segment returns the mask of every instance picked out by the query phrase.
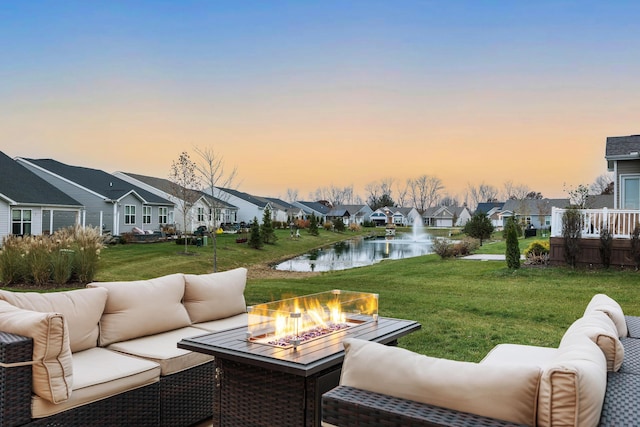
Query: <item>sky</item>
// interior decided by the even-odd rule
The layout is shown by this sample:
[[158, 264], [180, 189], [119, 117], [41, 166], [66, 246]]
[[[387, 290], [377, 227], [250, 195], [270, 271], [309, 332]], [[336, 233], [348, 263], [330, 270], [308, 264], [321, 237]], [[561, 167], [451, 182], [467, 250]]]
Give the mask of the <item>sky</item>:
[[637, 24], [640, 2], [626, 1], [349, 1], [0, 1], [0, 150], [11, 157], [50, 158], [70, 165], [168, 178], [171, 166], [184, 150], [196, 161], [195, 147], [212, 149], [229, 170], [237, 168], [236, 188], [260, 196], [284, 197], [289, 189], [295, 189], [303, 200], [320, 187], [351, 187], [365, 199], [368, 184], [391, 178], [396, 186], [425, 174], [439, 178], [447, 195], [462, 199], [470, 185], [486, 184], [502, 189], [506, 182], [526, 186], [548, 197], [567, 197], [567, 189], [590, 184], [606, 172], [605, 137], [640, 134], [640, 28]]

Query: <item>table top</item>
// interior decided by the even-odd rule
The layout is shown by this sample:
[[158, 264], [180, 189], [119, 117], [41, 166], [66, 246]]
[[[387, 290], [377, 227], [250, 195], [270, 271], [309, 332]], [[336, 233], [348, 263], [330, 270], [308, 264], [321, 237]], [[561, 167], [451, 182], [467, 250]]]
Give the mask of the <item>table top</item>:
[[275, 347], [270, 345], [247, 341], [246, 336], [247, 328], [243, 327], [226, 330], [183, 339], [177, 344], [179, 348], [212, 355], [224, 359], [307, 377], [323, 370], [341, 363], [344, 358], [344, 350], [342, 342], [345, 338], [356, 338], [386, 344], [392, 343], [399, 338], [420, 329], [421, 325], [415, 321], [382, 317], [375, 321], [371, 321], [336, 332], [321, 338], [299, 345], [297, 349]]

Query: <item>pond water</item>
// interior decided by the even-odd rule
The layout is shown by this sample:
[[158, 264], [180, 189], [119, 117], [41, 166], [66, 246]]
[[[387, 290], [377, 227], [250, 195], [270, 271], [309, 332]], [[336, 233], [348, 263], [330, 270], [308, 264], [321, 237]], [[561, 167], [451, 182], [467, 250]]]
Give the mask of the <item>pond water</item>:
[[385, 259], [401, 259], [420, 256], [432, 253], [432, 242], [430, 236], [426, 234], [418, 235], [414, 234], [400, 235], [390, 238], [381, 237], [377, 238], [362, 238], [339, 242], [327, 247], [314, 250], [292, 259], [283, 262], [275, 266], [275, 270], [299, 272], [321, 272], [347, 269], [371, 265]]

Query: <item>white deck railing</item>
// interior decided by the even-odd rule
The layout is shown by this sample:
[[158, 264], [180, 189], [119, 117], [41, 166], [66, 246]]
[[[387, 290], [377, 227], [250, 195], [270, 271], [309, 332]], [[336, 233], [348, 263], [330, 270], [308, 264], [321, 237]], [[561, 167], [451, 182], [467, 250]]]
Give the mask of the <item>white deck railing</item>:
[[[636, 224], [640, 223], [640, 210], [625, 210], [604, 208], [602, 209], [581, 209], [583, 220], [582, 238], [599, 238], [601, 230], [606, 227], [612, 233], [614, 238], [625, 239], [629, 239], [632, 232]], [[556, 208], [552, 208], [551, 225], [551, 237], [562, 237], [562, 217], [566, 209]]]

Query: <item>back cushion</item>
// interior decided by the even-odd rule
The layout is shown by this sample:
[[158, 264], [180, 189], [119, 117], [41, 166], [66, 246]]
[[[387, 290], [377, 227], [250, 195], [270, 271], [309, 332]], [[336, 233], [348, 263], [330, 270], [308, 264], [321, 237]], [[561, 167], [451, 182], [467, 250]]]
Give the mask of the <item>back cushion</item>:
[[341, 376], [340, 384], [433, 405], [527, 425], [535, 425], [536, 408], [540, 371], [538, 367], [512, 364], [503, 366], [487, 365], [434, 358], [422, 355], [397, 347], [391, 347], [359, 339], [344, 339], [345, 355]]
[[246, 284], [247, 268], [238, 268], [227, 271], [201, 275], [185, 274], [185, 287], [184, 304], [193, 323], [203, 322], [225, 318], [246, 312], [246, 305], [244, 294]]
[[168, 331], [190, 325], [190, 320], [186, 310], [181, 301], [184, 294], [184, 279], [182, 274], [178, 273], [148, 280], [119, 282], [96, 282], [86, 286], [91, 287], [104, 287], [109, 291], [105, 308], [100, 321], [100, 335], [99, 342], [100, 346], [106, 346], [112, 343]]
[[44, 313], [18, 308], [5, 301], [0, 301], [0, 330], [33, 338], [33, 351], [32, 358], [35, 362], [32, 366], [32, 387], [35, 394], [52, 403], [59, 403], [67, 400], [70, 396], [73, 384], [73, 376], [72, 359], [67, 328], [63, 316], [58, 313]]
[[601, 311], [607, 314], [612, 320], [616, 326], [619, 337], [626, 337], [628, 333], [625, 317], [622, 308], [615, 300], [604, 294], [596, 294], [590, 301], [585, 310], [584, 314], [587, 314], [593, 311]]
[[603, 312], [594, 310], [574, 322], [565, 333], [563, 340], [573, 334], [581, 334], [590, 338], [603, 352], [606, 358], [608, 371], [618, 371], [622, 364], [624, 356], [624, 348], [618, 337], [618, 332], [616, 327], [612, 320]]
[[93, 289], [84, 289], [62, 292], [39, 293], [35, 292], [12, 292], [0, 290], [0, 298], [19, 308], [41, 312], [54, 312], [61, 313], [66, 321], [69, 332], [70, 347], [72, 352], [82, 351], [97, 346], [99, 331], [98, 323], [104, 309], [107, 298], [107, 290], [103, 287]]
[[589, 427], [598, 425], [607, 384], [606, 360], [604, 354], [597, 345], [586, 336], [579, 334], [571, 334], [563, 338], [554, 358], [543, 370], [538, 401], [538, 427], [564, 426]]

